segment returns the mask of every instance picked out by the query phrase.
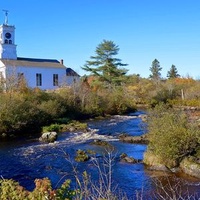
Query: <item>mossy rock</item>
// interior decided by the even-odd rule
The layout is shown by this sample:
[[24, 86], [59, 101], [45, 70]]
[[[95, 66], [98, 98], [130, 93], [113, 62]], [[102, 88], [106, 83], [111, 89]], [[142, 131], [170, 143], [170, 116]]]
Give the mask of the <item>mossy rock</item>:
[[128, 156], [126, 153], [122, 153], [120, 156], [120, 159], [122, 159]]
[[77, 121], [73, 121], [67, 124], [62, 124], [61, 126], [62, 128], [62, 132], [67, 131], [73, 132], [78, 131], [82, 131], [86, 132], [88, 130], [87, 123], [82, 123]]
[[76, 152], [75, 160], [78, 162], [84, 162], [89, 160], [90, 158], [90, 156], [88, 155], [86, 151], [78, 149]]
[[111, 146], [109, 143], [109, 142], [102, 140], [98, 140], [100, 139], [96, 140], [94, 140], [94, 141], [90, 143], [93, 145], [104, 146], [108, 147], [106, 146]]
[[146, 134], [139, 136], [131, 136], [125, 133], [122, 134], [118, 136], [118, 137], [120, 141], [127, 143], [142, 144], [148, 144], [147, 134], [146, 136]]
[[190, 157], [185, 158], [181, 161], [180, 166], [181, 170], [185, 173], [191, 176], [195, 177], [200, 178], [200, 164], [199, 159], [195, 158], [197, 157], [190, 156]]
[[120, 156], [120, 162], [131, 163], [133, 164], [137, 163], [141, 163], [142, 161], [138, 159], [132, 158], [134, 157], [129, 157], [126, 153], [122, 153]]
[[[169, 169], [158, 155], [156, 155], [151, 151], [146, 151], [144, 154], [144, 156], [143, 163], [147, 165], [149, 168], [149, 169], [153, 170], [166, 171], [170, 171]], [[170, 164], [172, 163], [167, 163], [171, 165], [171, 168], [176, 167], [173, 165], [175, 165], [174, 163]]]

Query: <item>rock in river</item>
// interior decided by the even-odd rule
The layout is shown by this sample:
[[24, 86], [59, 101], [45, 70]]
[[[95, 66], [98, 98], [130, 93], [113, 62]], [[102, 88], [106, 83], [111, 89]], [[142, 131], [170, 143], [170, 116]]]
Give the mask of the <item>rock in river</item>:
[[39, 141], [51, 143], [55, 141], [57, 138], [57, 133], [55, 132], [47, 132], [43, 133], [41, 137], [40, 136]]

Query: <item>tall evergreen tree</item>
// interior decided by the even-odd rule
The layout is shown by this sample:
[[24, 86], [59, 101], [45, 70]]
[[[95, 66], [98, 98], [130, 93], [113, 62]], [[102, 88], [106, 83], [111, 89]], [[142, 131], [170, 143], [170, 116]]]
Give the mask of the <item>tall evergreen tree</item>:
[[172, 65], [170, 69], [167, 73], [167, 77], [170, 79], [180, 77], [180, 74], [179, 76], [178, 71], [175, 65]]
[[161, 73], [162, 67], [160, 67], [160, 64], [158, 60], [156, 59], [154, 59], [153, 63], [152, 61], [152, 66], [150, 68], [151, 73], [149, 77], [154, 80], [160, 80], [161, 78]]
[[118, 54], [119, 48], [113, 41], [105, 40], [103, 40], [103, 42], [99, 44], [96, 48], [96, 52], [95, 50], [96, 55], [90, 57], [91, 59], [90, 61], [86, 61], [86, 64], [81, 68], [92, 73], [91, 74], [98, 77], [100, 81], [105, 82], [111, 84], [118, 85], [122, 82], [124, 77], [128, 70], [124, 68], [119, 67], [126, 66], [128, 65], [126, 64], [121, 63], [121, 59], [114, 57]]

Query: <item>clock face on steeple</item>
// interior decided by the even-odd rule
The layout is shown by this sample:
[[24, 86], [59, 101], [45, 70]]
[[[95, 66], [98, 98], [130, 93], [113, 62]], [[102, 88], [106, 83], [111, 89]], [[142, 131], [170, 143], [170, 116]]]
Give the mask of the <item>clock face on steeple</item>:
[[17, 59], [17, 55], [15, 41], [15, 27], [7, 24], [4, 24], [0, 26], [0, 59], [11, 59], [15, 60]]
[[5, 35], [6, 38], [9, 39], [11, 38], [11, 35], [8, 31]]

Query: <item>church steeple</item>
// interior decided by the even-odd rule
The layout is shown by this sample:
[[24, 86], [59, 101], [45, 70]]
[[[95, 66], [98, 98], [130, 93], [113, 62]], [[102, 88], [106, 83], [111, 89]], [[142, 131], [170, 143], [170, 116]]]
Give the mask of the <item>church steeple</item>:
[[0, 25], [0, 59], [17, 59], [17, 55], [15, 41], [15, 27], [11, 25], [8, 24], [8, 12], [7, 10], [3, 10], [5, 13], [5, 23], [2, 25]]
[[5, 11], [5, 25], [8, 25], [8, 10], [3, 10], [4, 13]]

